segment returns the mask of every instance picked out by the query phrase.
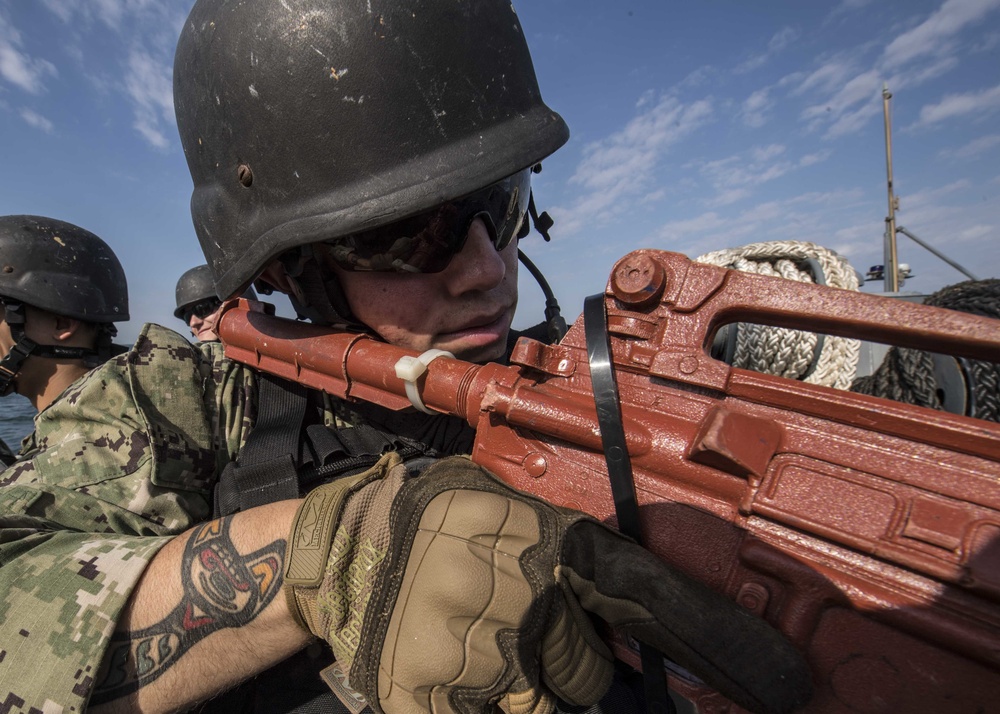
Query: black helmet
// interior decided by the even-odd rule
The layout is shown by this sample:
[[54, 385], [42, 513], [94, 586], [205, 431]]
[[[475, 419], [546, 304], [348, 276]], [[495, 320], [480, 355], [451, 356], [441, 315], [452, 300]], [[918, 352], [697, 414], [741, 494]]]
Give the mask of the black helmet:
[[115, 254], [103, 240], [79, 226], [49, 218], [26, 215], [0, 216], [0, 297], [18, 301], [56, 314], [94, 323], [122, 322], [129, 319], [127, 282], [124, 271]]
[[[98, 362], [108, 358], [113, 352], [111, 341], [117, 331], [112, 323], [129, 320], [127, 283], [124, 271], [115, 254], [102, 239], [78, 226], [50, 218], [27, 215], [0, 216], [0, 299], [3, 303], [5, 320], [16, 343], [0, 362], [0, 392], [5, 392], [25, 359], [30, 355], [61, 358], [79, 358]], [[59, 315], [101, 325], [96, 350], [71, 347], [38, 345], [24, 335], [25, 304]]]
[[196, 231], [222, 298], [236, 294], [275, 256], [297, 246], [385, 225], [473, 192], [536, 164], [568, 140], [568, 128], [542, 101], [525, 39], [510, 0], [371, 0], [362, 3], [331, 0], [197, 0], [181, 33], [174, 64], [174, 100], [180, 135], [194, 183], [192, 210]]
[[[217, 296], [212, 274], [208, 265], [204, 264], [187, 270], [178, 280], [175, 291], [176, 305], [174, 316], [187, 322], [185, 315], [188, 309], [202, 302], [212, 302], [217, 305], [222, 303]], [[251, 286], [241, 296], [248, 299], [257, 299], [256, 294]]]

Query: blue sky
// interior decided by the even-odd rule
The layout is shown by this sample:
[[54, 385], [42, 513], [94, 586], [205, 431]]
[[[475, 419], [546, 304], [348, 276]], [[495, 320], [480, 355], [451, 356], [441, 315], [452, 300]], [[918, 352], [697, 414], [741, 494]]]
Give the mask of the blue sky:
[[[894, 171], [901, 206], [898, 222], [983, 278], [1000, 276], [1000, 0], [941, 0], [801, 2], [666, 2], [659, 0], [524, 0], [515, 4], [530, 43], [544, 99], [568, 122], [573, 136], [535, 179], [536, 201], [557, 220], [550, 245], [533, 235], [522, 245], [548, 276], [570, 320], [579, 313], [584, 297], [601, 290], [616, 259], [641, 246], [679, 251], [691, 255], [761, 240], [812, 240], [843, 253], [862, 272], [881, 259], [886, 197], [881, 90], [884, 81], [892, 91]], [[172, 316], [175, 279], [202, 260], [187, 209], [191, 187], [172, 116], [171, 71], [173, 47], [192, 0], [0, 0], [0, 214], [37, 213], [75, 222], [103, 236], [120, 255], [129, 276], [133, 320], [121, 328], [126, 341], [148, 320], [181, 327]], [[900, 258], [914, 268], [906, 289], [930, 292], [964, 277], [902, 236]], [[541, 319], [540, 294], [527, 277], [516, 324], [523, 326]]]

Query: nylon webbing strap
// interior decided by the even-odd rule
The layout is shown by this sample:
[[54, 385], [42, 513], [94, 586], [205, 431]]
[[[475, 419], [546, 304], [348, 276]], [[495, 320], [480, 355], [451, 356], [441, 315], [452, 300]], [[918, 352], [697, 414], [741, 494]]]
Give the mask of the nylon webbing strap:
[[228, 464], [221, 475], [215, 491], [215, 516], [222, 516], [280, 500], [298, 498], [299, 492], [296, 463], [299, 452], [299, 441], [307, 404], [306, 391], [301, 385], [259, 373], [258, 406], [257, 419], [241, 450], [237, 461]]
[[[613, 369], [603, 293], [585, 298], [584, 309], [585, 335], [594, 396], [603, 447], [620, 531], [642, 545], [638, 505], [635, 492], [631, 463], [624, 431], [618, 390]], [[647, 711], [653, 714], [675, 714], [676, 710], [668, 694], [662, 654], [646, 643], [639, 642]]]
[[320, 482], [325, 482], [333, 478], [359, 473], [375, 465], [383, 455], [391, 451], [396, 451], [404, 461], [423, 454], [424, 450], [412, 440], [391, 436], [368, 424], [361, 423], [352, 427], [334, 428], [318, 424], [307, 427], [305, 445], [313, 465], [309, 468], [300, 468], [298, 476], [301, 487], [305, 492]]

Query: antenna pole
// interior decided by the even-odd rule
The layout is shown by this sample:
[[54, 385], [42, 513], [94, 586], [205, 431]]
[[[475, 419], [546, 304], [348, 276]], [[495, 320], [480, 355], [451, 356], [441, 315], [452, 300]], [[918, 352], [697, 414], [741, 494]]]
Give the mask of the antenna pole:
[[886, 226], [884, 240], [884, 288], [886, 292], [896, 293], [899, 289], [899, 281], [895, 211], [898, 207], [898, 200], [894, 193], [893, 181], [892, 158], [891, 130], [889, 102], [892, 96], [884, 82], [882, 93], [886, 143], [887, 180], [888, 188], [888, 213], [885, 220]]

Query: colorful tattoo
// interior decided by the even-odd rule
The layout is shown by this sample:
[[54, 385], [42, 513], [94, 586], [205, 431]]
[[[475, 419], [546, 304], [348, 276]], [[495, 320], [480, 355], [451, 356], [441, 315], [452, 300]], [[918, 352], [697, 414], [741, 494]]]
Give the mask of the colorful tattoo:
[[230, 518], [224, 518], [202, 525], [191, 537], [184, 551], [181, 575], [183, 588], [182, 602], [162, 621], [141, 630], [117, 632], [113, 636], [90, 704], [101, 704], [134, 692], [158, 678], [172, 666], [195, 644], [218, 630], [243, 626], [255, 619], [280, 591], [286, 542], [279, 540], [254, 553], [243, 555], [238, 553], [229, 536]]

